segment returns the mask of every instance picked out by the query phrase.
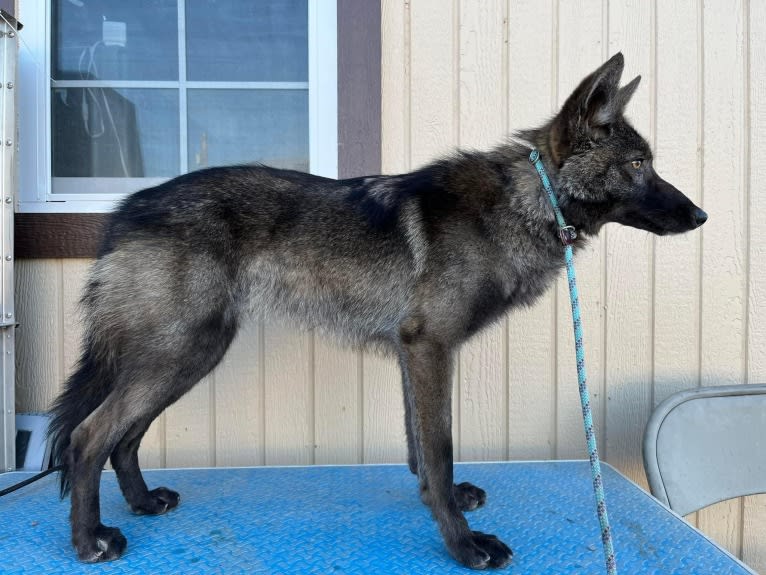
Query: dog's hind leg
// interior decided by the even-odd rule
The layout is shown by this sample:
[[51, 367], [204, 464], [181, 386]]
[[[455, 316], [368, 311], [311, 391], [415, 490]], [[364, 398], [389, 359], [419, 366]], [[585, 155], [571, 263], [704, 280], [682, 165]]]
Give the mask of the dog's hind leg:
[[165, 386], [159, 384], [149, 385], [148, 380], [136, 386], [135, 381], [125, 388], [112, 391], [101, 405], [86, 418], [72, 433], [67, 462], [71, 478], [71, 506], [72, 542], [81, 561], [94, 562], [116, 559], [124, 552], [127, 542], [119, 529], [105, 526], [101, 523], [99, 489], [101, 470], [111, 452], [132, 426], [145, 417], [153, 408], [151, 404], [157, 400], [156, 392]]
[[163, 511], [178, 503], [178, 494], [166, 488], [148, 491], [138, 466], [137, 451], [141, 438], [153, 419], [164, 409], [178, 399], [215, 367], [227, 350], [236, 332], [236, 321], [224, 312], [211, 314], [194, 326], [190, 325], [161, 340], [151, 350], [144, 346], [141, 353], [131, 348], [125, 350], [113, 391], [106, 398], [73, 432], [68, 457], [68, 464], [71, 475], [71, 505], [72, 540], [80, 560], [88, 562], [106, 561], [120, 557], [127, 543], [118, 529], [104, 526], [100, 520], [99, 495], [99, 481], [102, 467], [111, 453], [121, 487], [129, 503], [137, 512], [154, 513]]
[[118, 443], [110, 457], [114, 469], [122, 492], [132, 511], [137, 514], [147, 514], [154, 515], [161, 514], [177, 506], [180, 501], [180, 495], [176, 492], [165, 487], [160, 487], [149, 490], [142, 476], [138, 459], [138, 449], [141, 441], [148, 428], [158, 413], [154, 413], [148, 417], [136, 423]]
[[512, 551], [495, 536], [471, 530], [458, 504], [453, 483], [453, 450], [451, 430], [451, 374], [453, 355], [451, 347], [437, 336], [429, 334], [426, 326], [418, 325], [402, 327], [401, 333], [403, 364], [407, 372], [411, 386], [414, 436], [420, 447], [418, 459], [418, 473], [422, 490], [427, 489], [427, 499], [450, 553], [461, 563], [472, 568], [503, 567], [511, 561]]
[[175, 373], [173, 378], [168, 372], [152, 374], [142, 369], [142, 375], [120, 374], [124, 379], [99, 407], [74, 430], [69, 451], [68, 465], [71, 473], [71, 509], [72, 541], [80, 560], [87, 562], [107, 561], [118, 558], [126, 548], [126, 540], [117, 528], [103, 526], [100, 519], [99, 486], [101, 470], [110, 454], [117, 452], [113, 459], [121, 488], [134, 511], [148, 513], [164, 511], [179, 502], [178, 494], [166, 488], [152, 491], [148, 490], [138, 467], [137, 452], [139, 441], [154, 416], [191, 388], [204, 374], [188, 379]]

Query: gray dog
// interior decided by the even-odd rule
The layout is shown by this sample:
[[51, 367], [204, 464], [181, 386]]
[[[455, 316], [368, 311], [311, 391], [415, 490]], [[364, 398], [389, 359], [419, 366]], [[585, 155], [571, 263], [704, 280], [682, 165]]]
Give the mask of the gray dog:
[[540, 150], [567, 221], [578, 230], [577, 250], [607, 222], [617, 222], [659, 234], [687, 232], [701, 225], [708, 216], [653, 170], [651, 148], [622, 115], [641, 78], [619, 88], [624, 59], [619, 53], [582, 81], [556, 116], [541, 128], [519, 133], [515, 140], [487, 152], [460, 152], [408, 174], [336, 181], [298, 172], [255, 166], [219, 167], [187, 174], [128, 197], [114, 212], [84, 292], [85, 334], [80, 362], [54, 406], [51, 433], [56, 463], [65, 465], [61, 475], [62, 496], [71, 489], [72, 541], [81, 561], [112, 561], [123, 553], [127, 539], [116, 529], [100, 522], [99, 487], [101, 468], [110, 457], [125, 498], [135, 513], [160, 514], [179, 504], [179, 494], [164, 487], [148, 490], [138, 466], [137, 449], [150, 423], [218, 364], [245, 318], [267, 314], [332, 333], [355, 346], [372, 346], [398, 357], [403, 379], [409, 468], [417, 475], [422, 499], [431, 509], [451, 555], [470, 568], [503, 567], [511, 561], [512, 551], [495, 536], [471, 530], [462, 512], [485, 504], [486, 492], [468, 483], [454, 485], [450, 382], [454, 354], [461, 344], [513, 307], [533, 304], [560, 272], [565, 262], [553, 211], [528, 156], [533, 147]]

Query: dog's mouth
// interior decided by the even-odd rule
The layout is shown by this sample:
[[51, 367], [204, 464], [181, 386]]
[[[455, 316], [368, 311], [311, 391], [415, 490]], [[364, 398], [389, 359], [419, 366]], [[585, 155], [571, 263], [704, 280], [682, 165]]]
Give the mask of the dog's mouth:
[[695, 207], [691, 214], [687, 212], [683, 214], [670, 214], [666, 212], [658, 212], [647, 214], [636, 212], [625, 213], [615, 219], [618, 223], [646, 231], [654, 234], [660, 236], [681, 234], [698, 228], [704, 224], [708, 219], [708, 215], [702, 210]]

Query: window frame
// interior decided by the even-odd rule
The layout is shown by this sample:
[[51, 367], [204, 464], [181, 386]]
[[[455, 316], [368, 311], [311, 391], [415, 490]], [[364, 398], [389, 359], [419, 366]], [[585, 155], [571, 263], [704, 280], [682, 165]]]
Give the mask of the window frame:
[[[108, 213], [127, 193], [156, 184], [169, 178], [96, 178], [119, 189], [120, 193], [95, 193], [73, 194], [52, 191], [51, 146], [51, 1], [37, 2], [22, 0], [19, 10], [24, 19], [26, 32], [19, 57], [19, 75], [21, 85], [30, 89], [22, 89], [21, 98], [33, 104], [20, 107], [19, 120], [19, 173], [20, 191], [16, 206], [17, 213]], [[308, 44], [309, 162], [311, 173], [328, 177], [338, 177], [338, 82], [337, 78], [338, 0], [308, 0]], [[179, 12], [184, 9], [186, 0], [178, 0]], [[44, 135], [40, 137], [27, 138], [27, 134]], [[118, 80], [104, 85], [121, 85]], [[156, 82], [157, 87], [163, 87], [163, 82]]]

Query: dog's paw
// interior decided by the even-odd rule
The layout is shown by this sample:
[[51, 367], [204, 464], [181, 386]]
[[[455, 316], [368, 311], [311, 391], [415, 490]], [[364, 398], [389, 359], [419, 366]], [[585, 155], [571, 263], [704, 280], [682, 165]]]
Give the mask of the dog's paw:
[[473, 569], [504, 568], [510, 563], [513, 555], [512, 550], [495, 536], [476, 531], [472, 531], [470, 535], [449, 547], [453, 555], [461, 564]]
[[147, 496], [141, 501], [130, 505], [133, 513], [140, 514], [157, 515], [162, 514], [176, 507], [180, 501], [180, 494], [165, 487], [159, 487], [148, 492]]
[[453, 486], [453, 493], [459, 509], [462, 511], [472, 511], [484, 505], [486, 501], [487, 495], [484, 490], [467, 482], [464, 482]]
[[73, 542], [75, 546], [79, 560], [83, 562], [90, 563], [109, 561], [119, 558], [123, 553], [127, 545], [127, 540], [122, 534], [119, 529], [102, 525], [99, 525], [93, 532]]

